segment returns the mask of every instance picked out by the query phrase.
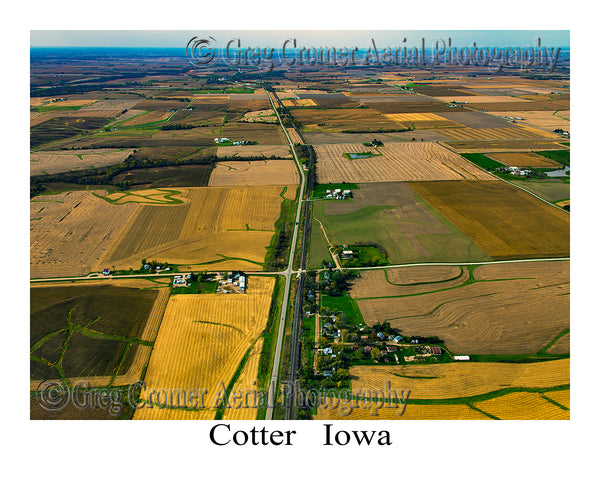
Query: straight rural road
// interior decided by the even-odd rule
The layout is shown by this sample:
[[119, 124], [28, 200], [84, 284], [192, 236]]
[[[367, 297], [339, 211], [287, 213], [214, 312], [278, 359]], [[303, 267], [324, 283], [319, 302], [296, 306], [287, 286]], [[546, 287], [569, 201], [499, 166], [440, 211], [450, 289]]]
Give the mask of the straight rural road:
[[287, 139], [299, 172], [301, 179], [301, 186], [292, 239], [289, 249], [288, 267], [283, 273], [286, 279], [277, 339], [276, 346], [273, 358], [272, 374], [269, 386], [267, 406], [265, 420], [272, 420], [275, 403], [283, 342], [285, 334], [285, 323], [291, 287], [291, 277], [293, 273], [293, 263], [295, 255], [297, 243], [299, 226], [301, 216], [303, 199], [306, 183], [306, 177], [302, 168], [292, 141], [284, 124], [270, 92], [266, 92], [273, 109], [276, 114], [281, 127]]

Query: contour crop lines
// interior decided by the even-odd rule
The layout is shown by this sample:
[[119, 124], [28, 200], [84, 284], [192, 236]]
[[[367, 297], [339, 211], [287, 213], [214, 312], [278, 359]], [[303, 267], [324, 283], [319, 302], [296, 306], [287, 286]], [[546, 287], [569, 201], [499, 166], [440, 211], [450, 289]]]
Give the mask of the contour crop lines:
[[143, 205], [137, 217], [131, 221], [127, 231], [106, 257], [109, 262], [115, 263], [121, 268], [132, 268], [139, 267], [141, 260], [154, 258], [174, 264], [197, 265], [229, 259], [236, 259], [244, 263], [235, 268], [246, 268], [249, 261], [258, 264], [264, 262], [266, 250], [275, 231], [275, 223], [279, 216], [283, 190], [295, 191], [295, 186], [255, 186], [251, 187], [207, 187], [187, 189], [186, 203], [182, 205], [165, 206]]
[[570, 359], [560, 359], [551, 361], [521, 364], [517, 363], [488, 363], [460, 362], [431, 365], [357, 366], [350, 368], [350, 375], [355, 378], [352, 383], [353, 392], [368, 389], [372, 391], [384, 389], [386, 382], [390, 381], [390, 389], [398, 391], [410, 391], [410, 399], [453, 399], [473, 397], [508, 388], [541, 389], [563, 386], [570, 384]]
[[[437, 336], [445, 341], [449, 350], [456, 354], [534, 354], [551, 342], [569, 326], [569, 261], [561, 262], [535, 262], [516, 264], [487, 265], [478, 267], [464, 267], [461, 276], [450, 280], [419, 285], [393, 285], [385, 282], [385, 271], [367, 272], [365, 277], [358, 280], [351, 294], [357, 301], [367, 325], [387, 321], [404, 335]], [[561, 344], [557, 351], [564, 353], [568, 344]], [[470, 272], [466, 277], [465, 270]]]
[[[167, 408], [149, 408], [145, 406], [136, 411], [134, 419], [198, 418], [213, 419], [216, 412], [214, 408], [217, 399], [224, 394], [223, 388], [227, 386], [247, 351], [254, 345], [267, 323], [275, 279], [266, 277], [250, 277], [248, 281], [248, 293], [227, 295], [213, 294], [171, 296], [150, 361], [145, 379], [146, 391], [141, 393], [141, 398], [155, 403], [149, 392], [163, 390], [167, 392], [181, 390], [188, 392], [206, 390], [204, 405], [198, 404], [189, 412]], [[185, 406], [194, 407], [191, 403]], [[178, 405], [171, 403], [171, 407]]]
[[76, 191], [35, 197], [30, 203], [30, 254], [31, 274], [32, 278], [41, 277], [83, 275], [89, 273], [130, 218], [139, 209], [137, 205], [114, 206], [98, 198], [90, 191]]

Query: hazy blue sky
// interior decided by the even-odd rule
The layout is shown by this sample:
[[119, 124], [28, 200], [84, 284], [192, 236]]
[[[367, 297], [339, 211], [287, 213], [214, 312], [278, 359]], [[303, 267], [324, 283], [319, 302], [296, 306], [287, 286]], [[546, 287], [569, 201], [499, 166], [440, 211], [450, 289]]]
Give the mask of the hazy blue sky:
[[[214, 37], [219, 45], [225, 46], [229, 40], [239, 38], [244, 46], [254, 46], [279, 48], [287, 38], [295, 38], [303, 46], [327, 46], [368, 47], [371, 38], [383, 46], [420, 45], [421, 38], [425, 38], [426, 46], [431, 46], [434, 41], [441, 39], [447, 42], [451, 37], [453, 46], [472, 46], [474, 41], [479, 46], [497, 47], [512, 46], [537, 46], [537, 39], [541, 38], [542, 45], [548, 47], [568, 47], [570, 43], [568, 30], [489, 30], [427, 31], [423, 30], [401, 31], [308, 31], [254, 31], [200, 30], [196, 31], [104, 30], [62, 30], [31, 30], [30, 35], [30, 43], [31, 47], [44, 46], [121, 47], [185, 47], [190, 38], [194, 36], [201, 38]], [[405, 37], [407, 42], [401, 43]]]

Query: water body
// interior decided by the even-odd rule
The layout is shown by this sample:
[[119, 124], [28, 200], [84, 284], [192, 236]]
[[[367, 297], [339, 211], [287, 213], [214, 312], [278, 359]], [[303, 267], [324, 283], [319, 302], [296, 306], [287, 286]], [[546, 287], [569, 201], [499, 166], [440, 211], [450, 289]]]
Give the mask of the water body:
[[545, 174], [549, 177], [566, 177], [570, 176], [566, 173], [570, 171], [570, 165], [569, 167], [568, 165], [564, 167], [564, 169], [547, 172]]
[[350, 153], [348, 154], [351, 159], [358, 159], [369, 158], [373, 156], [372, 154], [368, 153], [369, 154], [361, 153]]

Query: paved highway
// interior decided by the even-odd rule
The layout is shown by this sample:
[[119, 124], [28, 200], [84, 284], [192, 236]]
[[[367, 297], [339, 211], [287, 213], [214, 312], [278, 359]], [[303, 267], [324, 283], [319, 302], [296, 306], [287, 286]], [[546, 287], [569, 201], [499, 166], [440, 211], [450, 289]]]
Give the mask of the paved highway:
[[291, 287], [291, 277], [293, 273], [293, 263], [297, 244], [299, 225], [301, 217], [304, 192], [306, 185], [306, 177], [298, 158], [292, 141], [277, 109], [271, 92], [267, 92], [268, 97], [274, 111], [285, 134], [301, 177], [301, 185], [293, 235], [290, 247], [287, 270], [282, 272], [286, 279], [278, 333], [276, 346], [273, 358], [272, 374], [269, 386], [266, 415], [265, 419], [270, 421], [273, 417], [273, 411], [275, 403], [283, 341], [285, 334], [285, 322]]

